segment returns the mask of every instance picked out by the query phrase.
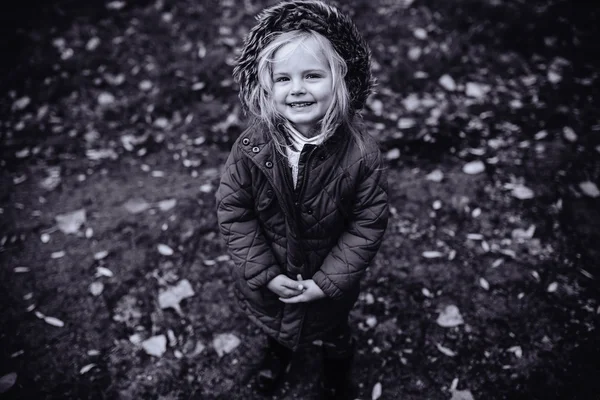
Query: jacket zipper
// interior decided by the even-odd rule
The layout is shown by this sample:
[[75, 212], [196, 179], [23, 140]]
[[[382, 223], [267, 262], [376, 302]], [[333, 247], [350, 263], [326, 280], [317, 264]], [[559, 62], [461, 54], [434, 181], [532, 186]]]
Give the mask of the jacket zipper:
[[[308, 178], [310, 168], [309, 168], [311, 159], [314, 152], [317, 148], [313, 148], [307, 155], [305, 165], [304, 163], [303, 178], [301, 184], [301, 186], [294, 190], [295, 194], [294, 199], [295, 207], [294, 212], [294, 217], [296, 220], [295, 226], [299, 228], [299, 207], [295, 205], [300, 203], [299, 202], [303, 196]], [[304, 321], [306, 314], [306, 304], [299, 304], [303, 309], [301, 312], [301, 319], [299, 325], [298, 333], [295, 339], [294, 348], [297, 348], [299, 342], [302, 335]], [[304, 280], [307, 278], [303, 276]]]

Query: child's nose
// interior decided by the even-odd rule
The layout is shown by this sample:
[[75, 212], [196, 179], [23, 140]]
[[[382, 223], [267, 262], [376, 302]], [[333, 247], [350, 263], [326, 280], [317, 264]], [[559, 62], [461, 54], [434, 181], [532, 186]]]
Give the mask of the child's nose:
[[305, 93], [305, 89], [302, 80], [293, 80], [292, 83], [291, 93], [292, 95], [301, 94]]

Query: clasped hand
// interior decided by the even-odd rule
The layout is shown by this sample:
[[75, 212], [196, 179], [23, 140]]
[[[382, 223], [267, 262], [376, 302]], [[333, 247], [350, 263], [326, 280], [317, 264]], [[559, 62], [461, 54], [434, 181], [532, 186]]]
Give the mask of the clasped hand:
[[304, 281], [299, 273], [296, 280], [293, 280], [282, 274], [280, 274], [271, 280], [267, 285], [268, 289], [278, 295], [280, 300], [285, 303], [298, 303], [309, 302], [327, 297], [326, 295], [312, 279], [305, 280]]

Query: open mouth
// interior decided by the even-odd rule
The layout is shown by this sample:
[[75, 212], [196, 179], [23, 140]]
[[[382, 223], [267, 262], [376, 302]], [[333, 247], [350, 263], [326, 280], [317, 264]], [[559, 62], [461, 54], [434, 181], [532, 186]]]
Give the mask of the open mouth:
[[314, 104], [314, 102], [293, 102], [295, 103], [290, 103], [287, 105], [293, 108], [300, 108], [307, 107]]

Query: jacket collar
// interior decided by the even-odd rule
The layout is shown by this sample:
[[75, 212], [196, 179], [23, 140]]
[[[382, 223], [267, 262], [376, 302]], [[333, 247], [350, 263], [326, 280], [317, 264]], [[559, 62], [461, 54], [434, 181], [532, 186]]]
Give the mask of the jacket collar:
[[[263, 124], [258, 124], [248, 129], [243, 133], [238, 142], [242, 151], [260, 167], [265, 167], [270, 170], [276, 161], [276, 150], [275, 145], [267, 127]], [[340, 126], [333, 135], [322, 144], [317, 151], [317, 155], [320, 160], [324, 160], [334, 155], [340, 151], [343, 145], [347, 141], [348, 135]]]

